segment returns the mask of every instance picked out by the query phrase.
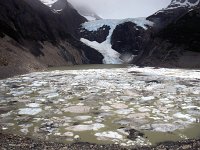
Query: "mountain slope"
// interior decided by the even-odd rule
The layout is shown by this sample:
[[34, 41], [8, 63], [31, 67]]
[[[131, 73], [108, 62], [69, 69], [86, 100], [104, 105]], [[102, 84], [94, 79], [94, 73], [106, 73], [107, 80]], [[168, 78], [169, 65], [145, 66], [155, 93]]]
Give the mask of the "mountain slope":
[[200, 6], [200, 0], [172, 0], [172, 1], [168, 7], [164, 9], [160, 10], [154, 14], [146, 18], [149, 20], [155, 23], [156, 30], [158, 30], [162, 29], [172, 22], [176, 20], [180, 17], [184, 15], [189, 11], [195, 8]]
[[[102, 55], [93, 49], [85, 45], [79, 41], [74, 38], [74, 33], [72, 29], [65, 26], [67, 25], [74, 27], [74, 30], [77, 26], [77, 22], [74, 22], [71, 20], [68, 21], [66, 16], [73, 18], [78, 16], [82, 18], [75, 10], [73, 13], [68, 14], [68, 5], [63, 5], [63, 14], [56, 13], [51, 9], [42, 3], [38, 0], [7, 0], [6, 3], [4, 1], [0, 1], [0, 39], [1, 43], [0, 48], [0, 77], [6, 77], [17, 74], [22, 73], [26, 73], [35, 70], [39, 70], [47, 68], [49, 66], [60, 66], [73, 64], [94, 63], [102, 63]], [[64, 0], [60, 0], [61, 2]], [[82, 22], [81, 20], [78, 22]]]
[[149, 39], [148, 47], [146, 47], [144, 55], [141, 60], [140, 63], [144, 65], [148, 64], [151, 65], [156, 66], [154, 65], [161, 66], [182, 67], [195, 68], [195, 67], [199, 68], [200, 66], [200, 27], [199, 29], [200, 23], [200, 8], [196, 8], [189, 11], [184, 15], [180, 17], [175, 21], [171, 23], [166, 27], [158, 32], [154, 33], [153, 37], [150, 41]]

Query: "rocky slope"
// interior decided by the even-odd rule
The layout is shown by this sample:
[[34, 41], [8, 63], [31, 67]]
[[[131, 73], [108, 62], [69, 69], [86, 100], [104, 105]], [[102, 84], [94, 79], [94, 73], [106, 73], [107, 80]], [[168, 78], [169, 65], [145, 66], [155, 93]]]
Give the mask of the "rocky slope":
[[155, 24], [156, 29], [159, 30], [164, 28], [168, 25], [174, 21], [175, 21], [186, 14], [189, 11], [195, 8], [200, 6], [200, 1], [198, 0], [172, 0], [172, 1], [168, 7], [159, 11], [152, 15], [146, 18], [149, 20], [154, 22]]
[[[11, 76], [17, 74], [26, 73], [32, 71], [44, 69], [50, 66], [57, 66], [77, 64], [90, 63], [101, 63], [103, 57], [97, 52], [93, 49], [85, 45], [75, 38], [76, 36], [75, 31], [78, 26], [86, 20], [73, 9], [65, 0], [60, 0], [56, 3], [50, 8], [45, 5], [38, 0], [7, 0], [6, 3], [4, 1], [0, 1], [0, 71], [0, 78], [5, 77]], [[62, 5], [62, 11], [54, 11], [61, 7]]]
[[200, 42], [199, 38], [200, 32], [199, 28], [200, 22], [200, 14], [199, 16], [200, 10], [200, 0], [173, 0], [169, 6], [165, 9], [159, 11], [151, 16], [146, 18], [154, 22], [154, 27], [151, 29], [149, 34], [151, 38], [145, 39], [147, 43], [143, 49], [143, 55], [139, 61], [138, 60], [139, 64], [147, 65], [160, 66], [173, 67], [200, 68]]

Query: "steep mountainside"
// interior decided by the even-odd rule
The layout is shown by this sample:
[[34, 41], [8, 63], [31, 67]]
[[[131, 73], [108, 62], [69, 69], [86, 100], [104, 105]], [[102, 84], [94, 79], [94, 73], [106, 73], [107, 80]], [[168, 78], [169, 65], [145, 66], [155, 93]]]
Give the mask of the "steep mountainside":
[[79, 14], [73, 7], [72, 5], [65, 0], [59, 0], [57, 1], [53, 4], [51, 5], [51, 9], [54, 9], [52, 10], [56, 12], [54, 13], [58, 13], [62, 21], [61, 23], [65, 26], [65, 29], [67, 29], [69, 33], [70, 33], [75, 36], [76, 36], [76, 32], [77, 28], [79, 28], [81, 24], [87, 21], [84, 17]]
[[63, 8], [62, 12], [56, 12], [42, 3], [38, 0], [6, 0], [2, 0], [0, 3], [0, 71], [0, 77], [7, 77], [16, 74], [25, 73], [30, 71], [43, 69], [49, 66], [57, 66], [74, 64], [93, 63], [102, 63], [102, 56], [98, 52], [82, 43], [74, 38], [75, 34], [75, 30], [79, 24], [86, 20], [75, 11], [71, 10], [70, 6], [65, 0], [60, 0], [54, 5], [51, 7], [57, 8], [61, 2]]
[[156, 30], [158, 30], [162, 29], [168, 25], [169, 24], [183, 16], [189, 11], [195, 8], [200, 6], [200, 0], [172, 0], [172, 1], [168, 7], [164, 9], [160, 10], [154, 14], [146, 18], [149, 20], [154, 22], [155, 24]]
[[187, 67], [190, 68], [196, 67], [200, 68], [200, 12], [200, 8], [197, 7], [179, 18], [175, 21], [171, 23], [166, 27], [160, 31], [158, 32], [153, 33], [152, 37], [147, 44], [143, 54], [144, 54], [140, 62], [141, 63], [145, 65], [147, 64], [155, 66]]

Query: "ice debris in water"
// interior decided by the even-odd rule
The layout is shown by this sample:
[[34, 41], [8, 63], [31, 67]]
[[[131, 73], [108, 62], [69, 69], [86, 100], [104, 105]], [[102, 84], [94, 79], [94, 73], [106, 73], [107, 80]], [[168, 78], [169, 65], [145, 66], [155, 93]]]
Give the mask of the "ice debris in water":
[[[196, 128], [197, 122], [199, 122], [200, 108], [199, 102], [200, 80], [200, 72], [197, 70], [155, 68], [147, 67], [141, 68], [135, 67], [107, 69], [71, 70], [60, 70], [44, 72], [38, 72], [7, 79], [0, 81], [1, 108], [4, 112], [0, 114], [0, 126], [2, 130], [6, 130], [10, 132], [15, 132], [12, 126], [16, 126], [16, 132], [23, 134], [33, 135], [33, 137], [41, 136], [41, 137], [73, 142], [77, 140], [90, 142], [92, 138], [96, 143], [100, 140], [120, 144], [125, 146], [132, 145], [142, 145], [149, 144], [148, 140], [152, 138], [143, 139], [138, 137], [131, 142], [127, 137], [132, 134], [128, 132], [122, 133], [119, 127], [123, 127], [127, 129], [133, 128], [142, 132], [148, 130], [148, 132], [163, 132], [171, 137], [170, 131], [177, 136], [185, 137], [194, 138], [200, 135]], [[196, 131], [192, 137], [185, 132], [187, 130], [194, 130]], [[14, 88], [10, 86], [16, 84], [20, 88]], [[31, 128], [26, 124], [32, 124]], [[14, 110], [12, 106], [16, 106]]]
[[36, 115], [42, 111], [42, 109], [40, 108], [22, 108], [21, 110], [20, 108], [18, 114], [23, 115]]
[[123, 137], [123, 136], [116, 132], [110, 131], [107, 132], [97, 133], [96, 132], [95, 136], [103, 138], [107, 138], [116, 139], [122, 139]]
[[40, 104], [36, 103], [30, 103], [28, 104], [27, 105], [27, 106], [33, 108], [40, 107]]
[[106, 126], [103, 124], [95, 123], [97, 124], [87, 125], [78, 125], [65, 128], [68, 130], [75, 131], [77, 132], [78, 131], [84, 131], [95, 130], [95, 131], [100, 129]]

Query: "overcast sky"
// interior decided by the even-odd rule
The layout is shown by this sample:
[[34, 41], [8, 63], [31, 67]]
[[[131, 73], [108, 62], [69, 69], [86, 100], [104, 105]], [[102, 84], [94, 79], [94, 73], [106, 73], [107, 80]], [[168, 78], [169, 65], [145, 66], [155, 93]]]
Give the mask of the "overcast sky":
[[164, 8], [169, 4], [171, 0], [67, 0], [70, 2], [74, 5], [85, 5], [89, 7], [93, 10], [95, 10], [96, 13], [103, 18], [112, 19], [130, 18], [137, 17], [145, 17], [150, 15], [162, 8]]

